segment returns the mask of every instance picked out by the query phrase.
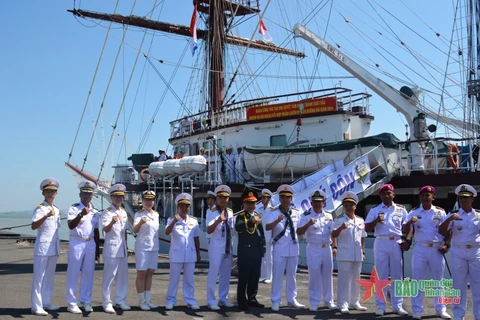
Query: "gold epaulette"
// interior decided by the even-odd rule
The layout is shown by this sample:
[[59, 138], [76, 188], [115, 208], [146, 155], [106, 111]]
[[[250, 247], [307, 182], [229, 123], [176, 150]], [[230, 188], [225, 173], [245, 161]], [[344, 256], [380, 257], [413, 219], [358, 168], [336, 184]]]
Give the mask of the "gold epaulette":
[[143, 208], [138, 210], [137, 209], [137, 213], [143, 212]]
[[43, 205], [43, 203], [41, 203], [37, 205], [39, 206], [37, 207], [42, 207]]
[[109, 211], [113, 208], [109, 207], [104, 210], [105, 211]]
[[244, 210], [240, 212], [239, 211], [238, 216], [241, 216], [245, 214], [247, 212]]
[[214, 212], [218, 209], [216, 207], [212, 207], [214, 208], [210, 209], [211, 212]]
[[300, 211], [300, 209], [296, 207], [291, 207], [292, 210]]

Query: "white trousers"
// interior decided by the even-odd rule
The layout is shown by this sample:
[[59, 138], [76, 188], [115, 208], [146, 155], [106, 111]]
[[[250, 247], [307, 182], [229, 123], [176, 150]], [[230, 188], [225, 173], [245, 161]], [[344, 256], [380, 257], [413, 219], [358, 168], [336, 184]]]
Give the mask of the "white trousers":
[[230, 182], [235, 183], [236, 181], [236, 173], [235, 169], [228, 168], [227, 170], [228, 182]]
[[[261, 271], [261, 278], [264, 278], [268, 280], [272, 280], [272, 276], [273, 258], [273, 246], [270, 240], [266, 244], [266, 251], [264, 257], [262, 258]], [[272, 231], [267, 231], [270, 232]]]
[[194, 296], [195, 287], [194, 284], [194, 274], [195, 264], [194, 262], [182, 263], [176, 263], [170, 262], [170, 272], [169, 283], [167, 292], [166, 297], [166, 304], [172, 303], [171, 304], [175, 305], [177, 301], [176, 297], [180, 280], [180, 275], [183, 269], [183, 297], [186, 304], [192, 305], [196, 305], [197, 303]]
[[308, 288], [309, 290], [309, 301], [311, 306], [318, 306], [320, 302], [322, 292], [324, 302], [327, 303], [333, 302], [333, 264], [332, 251], [329, 245], [323, 248], [307, 245], [306, 251], [309, 280]]
[[[400, 246], [395, 240], [382, 239], [376, 238], [374, 244], [374, 257], [377, 274], [380, 280], [388, 280], [390, 275], [391, 280], [402, 280], [402, 272], [403, 268], [402, 253]], [[396, 309], [402, 307], [403, 301], [403, 297], [395, 297], [394, 290], [390, 287], [392, 307]], [[375, 299], [377, 308], [385, 309], [386, 305], [385, 301], [381, 300], [376, 294]], [[387, 288], [384, 288], [384, 296], [387, 297]]]
[[31, 309], [35, 311], [43, 308], [51, 304], [50, 300], [53, 292], [54, 284], [55, 272], [58, 256], [40, 256], [34, 255], [34, 262], [33, 266], [34, 270], [33, 274], [31, 294]]
[[[427, 247], [419, 245], [415, 245], [413, 250], [412, 261], [412, 278], [416, 280], [439, 280], [443, 279], [445, 266], [444, 256], [438, 251], [438, 247]], [[412, 308], [412, 312], [423, 312], [424, 309], [423, 304], [424, 292], [419, 290], [417, 296], [411, 298]], [[437, 296], [434, 300], [434, 308], [438, 312], [447, 310], [445, 304], [440, 304]], [[430, 277], [427, 279], [427, 269], [430, 273]], [[443, 289], [442, 287], [437, 289]]]
[[349, 304], [353, 305], [357, 302], [359, 302], [360, 296], [360, 291], [359, 284], [355, 280], [360, 280], [360, 276], [362, 261], [337, 261], [338, 276], [337, 293], [337, 302], [339, 308], [348, 308]]
[[115, 304], [126, 304], [127, 295], [128, 289], [128, 257], [114, 258], [104, 257], [104, 265], [102, 283], [102, 287], [103, 307], [105, 307], [109, 304], [112, 304], [111, 295], [111, 290], [113, 282], [115, 279], [116, 289]]
[[475, 320], [480, 320], [480, 248], [476, 247], [467, 249], [468, 248], [460, 248], [452, 247], [451, 252], [451, 262], [453, 287], [460, 290], [460, 304], [453, 304], [452, 310], [455, 317], [465, 317], [467, 299], [467, 282], [470, 283], [473, 309], [473, 313]]
[[229, 290], [232, 261], [233, 257], [231, 253], [227, 255], [221, 253], [211, 252], [209, 246], [209, 269], [207, 277], [207, 302], [210, 306], [216, 304], [215, 291], [217, 278], [219, 274], [219, 286], [218, 290], [219, 298], [219, 302], [223, 302], [228, 301], [228, 296]]
[[80, 286], [80, 303], [91, 303], [95, 266], [95, 242], [92, 240], [86, 242], [70, 238], [69, 243], [66, 291], [66, 298], [68, 306], [77, 305], [78, 301], [76, 298], [77, 285], [79, 276], [81, 273]]
[[297, 295], [296, 278], [296, 274], [298, 263], [298, 256], [283, 257], [274, 255], [273, 260], [273, 274], [271, 292], [271, 302], [281, 304], [281, 299], [283, 283], [284, 274], [286, 271], [286, 294], [287, 302], [293, 302]]

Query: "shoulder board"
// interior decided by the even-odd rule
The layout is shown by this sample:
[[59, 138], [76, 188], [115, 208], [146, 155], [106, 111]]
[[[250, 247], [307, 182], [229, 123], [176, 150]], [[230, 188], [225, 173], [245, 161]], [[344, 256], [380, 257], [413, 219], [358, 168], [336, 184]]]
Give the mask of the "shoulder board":
[[76, 203], [72, 204], [72, 207], [75, 207], [79, 205], [79, 203]]
[[233, 212], [233, 209], [227, 207], [227, 211]]
[[452, 210], [451, 213], [458, 213], [459, 211], [457, 208], [456, 210]]
[[255, 215], [259, 215], [260, 217], [260, 213], [256, 211], [254, 211], [253, 214]]
[[418, 209], [419, 207], [418, 206], [413, 208], [412, 207], [411, 211]]
[[41, 203], [37, 205], [39, 206], [37, 207], [42, 207], [43, 205], [43, 203]]
[[189, 215], [189, 218], [197, 220], [197, 217], [195, 217], [191, 215]]
[[237, 214], [239, 215], [237, 216], [240, 216], [245, 215], [246, 211], [244, 210], [243, 210]]
[[474, 209], [474, 210], [476, 213], [480, 213], [480, 210], [478, 209]]
[[273, 211], [273, 210], [277, 210], [279, 207], [279, 205], [275, 206], [270, 208], [269, 209]]
[[139, 209], [138, 211], [137, 209], [137, 213], [139, 213], [143, 211], [143, 209]]
[[394, 204], [397, 206], [403, 208], [405, 208], [405, 206], [397, 203]]
[[306, 216], [310, 214], [311, 214], [311, 209], [309, 209], [303, 213], [305, 216]]
[[109, 211], [113, 208], [109, 207], [104, 210], [105, 211]]
[[59, 208], [55, 205], [53, 205], [54, 207], [58, 209]]
[[300, 211], [301, 210], [295, 207], [291, 207], [292, 210]]
[[218, 208], [214, 207], [210, 209], [211, 212], [215, 212], [217, 209]]

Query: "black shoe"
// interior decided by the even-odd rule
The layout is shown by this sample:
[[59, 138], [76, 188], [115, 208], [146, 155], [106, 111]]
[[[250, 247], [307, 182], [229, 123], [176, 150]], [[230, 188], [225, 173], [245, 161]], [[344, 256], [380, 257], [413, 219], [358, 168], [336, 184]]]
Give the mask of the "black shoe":
[[238, 308], [243, 311], [248, 311], [249, 307], [248, 309], [248, 304], [244, 302], [245, 303], [238, 303]]
[[256, 300], [251, 300], [248, 302], [248, 306], [259, 308], [264, 308], [265, 306], [265, 305], [260, 303], [255, 299]]

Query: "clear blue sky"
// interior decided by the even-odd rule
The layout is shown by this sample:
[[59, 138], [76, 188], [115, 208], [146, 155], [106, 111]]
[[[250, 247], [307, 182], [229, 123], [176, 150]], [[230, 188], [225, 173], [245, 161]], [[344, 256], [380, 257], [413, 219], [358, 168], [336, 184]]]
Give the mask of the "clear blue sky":
[[[88, 21], [76, 19], [65, 10], [73, 8], [73, 1], [35, 1], [5, 0], [0, 2], [1, 49], [1, 72], [0, 95], [2, 115], [0, 123], [3, 177], [3, 182], [0, 186], [0, 212], [32, 209], [43, 199], [39, 187], [41, 180], [47, 177], [56, 177], [61, 183], [56, 203], [62, 210], [78, 200], [78, 190], [70, 172], [64, 165], [70, 151], [105, 36], [106, 29]], [[146, 144], [145, 149], [155, 153], [158, 148], [166, 148], [169, 131], [168, 123], [177, 116], [178, 108], [166, 108], [157, 120], [151, 135], [156, 138]], [[388, 113], [382, 112], [387, 108], [382, 101], [372, 111], [377, 119], [374, 125], [374, 133], [391, 130], [393, 117], [396, 124], [394, 132], [401, 140], [404, 136], [401, 117], [391, 108]], [[99, 158], [95, 154], [96, 148], [104, 148], [111, 133], [108, 129], [116, 117], [116, 112], [106, 111], [102, 119], [106, 137], [93, 142], [89, 158], [89, 165], [85, 167], [97, 175]], [[81, 165], [93, 125], [87, 123], [97, 116], [87, 108], [87, 122], [82, 127], [72, 161]], [[165, 3], [165, 10], [171, 9], [173, 20], [188, 25], [192, 11], [191, 0], [172, 1]], [[80, 1], [82, 8], [108, 12], [113, 12], [115, 1], [85, 1]], [[435, 17], [432, 6], [438, 1], [428, 1], [424, 4], [417, 1], [407, 1], [420, 14], [429, 12], [429, 21], [438, 21], [442, 16]], [[126, 156], [136, 149], [141, 134], [137, 133]], [[142, 1], [134, 14], [147, 15], [149, 13]], [[112, 88], [117, 100], [122, 96], [121, 86]], [[108, 163], [125, 162], [125, 157], [107, 159]], [[145, 105], [155, 105], [159, 100], [151, 101], [138, 99]], [[117, 135], [114, 148], [120, 149], [121, 136]], [[102, 100], [101, 93], [92, 98], [95, 104]], [[275, 25], [271, 21], [269, 27], [275, 38]], [[109, 49], [110, 61], [115, 53], [114, 49]], [[176, 104], [176, 100], [168, 96], [170, 104]], [[106, 72], [101, 79], [105, 82], [108, 77]], [[178, 6], [177, 10], [172, 10], [173, 5]], [[121, 10], [122, 13], [128, 14], [128, 10]], [[124, 75], [124, 82], [129, 78]], [[372, 99], [372, 104], [379, 101]], [[360, 91], [365, 87], [360, 85]]]

